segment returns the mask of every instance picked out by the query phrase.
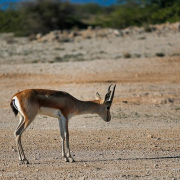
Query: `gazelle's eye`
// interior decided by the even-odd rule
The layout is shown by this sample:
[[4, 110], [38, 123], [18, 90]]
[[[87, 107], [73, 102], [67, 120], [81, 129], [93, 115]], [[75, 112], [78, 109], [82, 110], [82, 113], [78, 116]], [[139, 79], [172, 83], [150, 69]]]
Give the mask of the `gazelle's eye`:
[[107, 107], [107, 110], [110, 110], [110, 107]]

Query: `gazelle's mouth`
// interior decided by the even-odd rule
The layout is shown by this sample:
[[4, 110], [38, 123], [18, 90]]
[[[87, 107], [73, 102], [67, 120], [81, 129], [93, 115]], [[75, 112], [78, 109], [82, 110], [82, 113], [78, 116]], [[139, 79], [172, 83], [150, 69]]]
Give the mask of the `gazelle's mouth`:
[[111, 115], [109, 114], [107, 114], [107, 117], [106, 122], [109, 122], [111, 119]]

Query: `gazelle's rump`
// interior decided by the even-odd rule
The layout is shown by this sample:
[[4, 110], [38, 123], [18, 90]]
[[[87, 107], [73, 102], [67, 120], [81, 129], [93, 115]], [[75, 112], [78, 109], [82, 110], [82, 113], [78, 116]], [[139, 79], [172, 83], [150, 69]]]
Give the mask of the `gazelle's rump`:
[[22, 114], [20, 115], [23, 115], [23, 113], [18, 99], [15, 95], [12, 99], [12, 100], [10, 104], [13, 111], [15, 115], [16, 117], [18, 113], [18, 112]]

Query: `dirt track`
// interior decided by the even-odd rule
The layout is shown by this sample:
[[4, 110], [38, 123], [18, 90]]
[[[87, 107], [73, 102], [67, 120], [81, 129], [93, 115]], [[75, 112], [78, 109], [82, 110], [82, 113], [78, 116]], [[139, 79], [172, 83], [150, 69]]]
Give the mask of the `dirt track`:
[[[1, 133], [0, 138], [0, 179], [154, 179], [180, 179], [180, 173], [180, 86], [180, 57], [165, 57], [163, 58], [155, 58], [125, 59], [121, 58], [116, 60], [99, 60], [76, 62], [25, 64], [21, 62], [17, 64], [9, 64], [5, 63], [0, 66], [0, 89], [1, 93], [0, 104], [0, 129]], [[97, 91], [104, 96], [110, 83], [116, 83], [117, 85], [114, 102], [111, 109], [112, 115], [112, 121], [108, 123], [103, 122], [97, 115], [86, 115], [74, 117], [70, 121], [70, 147], [76, 163], [65, 163], [61, 158], [61, 143], [57, 120], [49, 117], [42, 116], [38, 116], [23, 135], [22, 143], [27, 157], [30, 162], [30, 165], [19, 165], [17, 153], [13, 133], [18, 123], [10, 109], [9, 104], [11, 96], [18, 91], [29, 88], [46, 88], [66, 91], [78, 98], [84, 100], [93, 99]]]

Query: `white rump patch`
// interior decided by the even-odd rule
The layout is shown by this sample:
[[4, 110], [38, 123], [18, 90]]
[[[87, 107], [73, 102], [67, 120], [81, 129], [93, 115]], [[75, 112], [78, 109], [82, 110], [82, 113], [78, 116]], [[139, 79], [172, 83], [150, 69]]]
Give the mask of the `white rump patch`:
[[16, 96], [12, 98], [16, 101], [14, 102], [16, 107], [15, 108], [17, 107], [17, 109], [21, 114], [21, 115], [25, 116], [24, 115], [21, 108], [19, 101], [17, 97], [18, 96]]
[[45, 107], [41, 107], [39, 110], [38, 114], [45, 115], [57, 118], [61, 117], [59, 115], [59, 111], [61, 110], [52, 108]]

